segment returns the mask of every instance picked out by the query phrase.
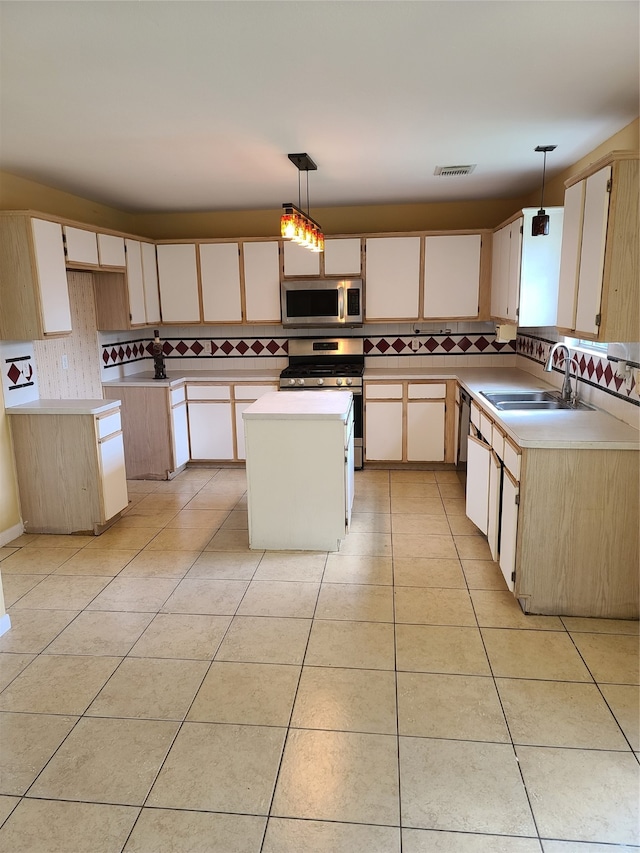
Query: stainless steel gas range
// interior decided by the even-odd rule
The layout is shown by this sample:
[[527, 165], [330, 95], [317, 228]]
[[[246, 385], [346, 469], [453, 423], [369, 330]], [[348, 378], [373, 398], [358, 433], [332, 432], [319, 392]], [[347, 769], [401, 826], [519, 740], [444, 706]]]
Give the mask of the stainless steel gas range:
[[355, 468], [363, 468], [363, 383], [364, 361], [363, 340], [359, 338], [326, 338], [290, 338], [289, 343], [289, 365], [280, 373], [280, 390], [351, 390], [354, 396], [354, 422]]

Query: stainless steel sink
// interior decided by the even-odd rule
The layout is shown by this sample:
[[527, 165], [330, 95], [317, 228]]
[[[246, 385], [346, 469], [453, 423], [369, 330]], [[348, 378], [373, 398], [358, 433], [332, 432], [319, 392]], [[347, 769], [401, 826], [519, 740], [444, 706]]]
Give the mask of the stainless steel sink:
[[595, 408], [580, 401], [573, 403], [563, 400], [558, 392], [552, 392], [541, 390], [530, 390], [532, 391], [494, 392], [480, 392], [496, 409], [504, 411], [534, 411], [557, 410], [584, 411], [591, 411]]

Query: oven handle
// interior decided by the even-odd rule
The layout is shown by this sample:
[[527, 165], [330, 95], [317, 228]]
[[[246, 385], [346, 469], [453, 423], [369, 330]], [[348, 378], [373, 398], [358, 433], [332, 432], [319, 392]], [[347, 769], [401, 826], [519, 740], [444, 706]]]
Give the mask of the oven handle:
[[345, 310], [344, 289], [344, 285], [339, 285], [338, 290], [338, 303], [339, 321], [344, 323], [345, 319]]

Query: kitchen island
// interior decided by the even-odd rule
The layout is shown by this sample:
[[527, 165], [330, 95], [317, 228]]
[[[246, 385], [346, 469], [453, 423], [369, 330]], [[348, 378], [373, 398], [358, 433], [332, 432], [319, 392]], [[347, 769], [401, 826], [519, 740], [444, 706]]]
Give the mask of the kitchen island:
[[337, 551], [349, 528], [354, 491], [353, 396], [350, 391], [293, 391], [266, 393], [243, 412], [245, 435], [250, 548], [262, 550], [306, 550]]

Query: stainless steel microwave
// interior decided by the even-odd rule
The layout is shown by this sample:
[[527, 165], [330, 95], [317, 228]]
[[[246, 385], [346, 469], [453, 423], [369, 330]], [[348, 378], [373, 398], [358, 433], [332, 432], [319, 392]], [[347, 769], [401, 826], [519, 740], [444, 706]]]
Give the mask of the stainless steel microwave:
[[309, 280], [282, 281], [281, 289], [282, 324], [286, 327], [350, 327], [361, 326], [363, 322], [363, 279], [333, 280], [321, 279]]

